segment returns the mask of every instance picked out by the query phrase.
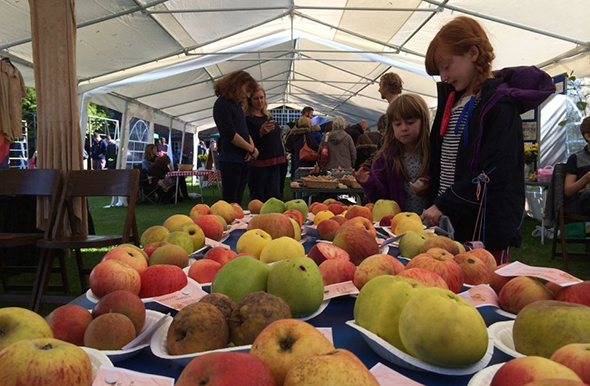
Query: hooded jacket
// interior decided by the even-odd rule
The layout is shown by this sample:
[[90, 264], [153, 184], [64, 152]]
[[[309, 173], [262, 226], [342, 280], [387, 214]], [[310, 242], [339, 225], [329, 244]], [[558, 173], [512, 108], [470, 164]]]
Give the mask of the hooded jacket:
[[[404, 189], [404, 184], [405, 178], [390, 167], [387, 167], [386, 158], [382, 151], [376, 158], [373, 164], [369, 178], [366, 182], [361, 184], [365, 195], [370, 202], [375, 202], [380, 199], [388, 199], [396, 201], [401, 208], [404, 208], [406, 195]], [[393, 159], [394, 143], [388, 152], [387, 159]]]
[[356, 156], [356, 150], [352, 137], [343, 130], [333, 130], [323, 136], [322, 145], [326, 144], [328, 148], [328, 160], [326, 164], [326, 169], [335, 169], [339, 168], [348, 169], [352, 168], [355, 164]]
[[[442, 138], [440, 128], [447, 100], [453, 89], [449, 84], [438, 83], [438, 107], [430, 137], [431, 154], [430, 161], [430, 198], [443, 214], [449, 216], [455, 231], [455, 238], [462, 242], [478, 239], [490, 250], [499, 250], [511, 246], [519, 246], [522, 238], [521, 231], [525, 197], [523, 171], [524, 167], [523, 135], [520, 114], [538, 106], [556, 90], [550, 76], [535, 67], [513, 67], [494, 72], [495, 78], [486, 80], [481, 89], [481, 99], [468, 122], [467, 143], [461, 140], [457, 154], [454, 184], [441, 195], [436, 197], [439, 187]], [[474, 233], [481, 203], [483, 222], [481, 237]], [[488, 178], [485, 200], [482, 193], [484, 185], [477, 182], [483, 171]], [[461, 93], [457, 93], [455, 100], [460, 99]]]
[[356, 150], [357, 158], [354, 167], [357, 171], [363, 164], [367, 163], [370, 169], [374, 157], [377, 151], [377, 144], [363, 144], [356, 146]]

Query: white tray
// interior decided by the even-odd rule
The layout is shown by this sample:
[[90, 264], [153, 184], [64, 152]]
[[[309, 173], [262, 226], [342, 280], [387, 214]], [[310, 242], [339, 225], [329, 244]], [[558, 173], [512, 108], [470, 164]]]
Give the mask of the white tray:
[[[100, 299], [93, 293], [91, 289], [88, 289], [86, 293], [86, 298], [92, 303], [97, 304]], [[194, 285], [200, 286], [200, 284], [192, 279], [192, 278], [188, 277], [188, 271], [183, 271], [187, 274], [187, 278], [189, 282], [187, 285], [191, 285], [190, 281]], [[153, 298], [149, 297], [147, 298], [141, 298], [142, 301], [145, 305], [145, 303], [149, 303], [154, 301]], [[186, 288], [186, 286], [185, 287], [182, 288]]]
[[[150, 335], [147, 335], [140, 344], [133, 348], [129, 350], [98, 350], [105, 355], [114, 363], [125, 360], [134, 356], [140, 352], [145, 347], [149, 346], [151, 337]], [[150, 310], [146, 310], [146, 317], [144, 325], [142, 329], [138, 335], [142, 333], [146, 330], [151, 326], [159, 321], [161, 317], [166, 317], [172, 320], [172, 317], [168, 316], [156, 311]]]
[[505, 363], [499, 363], [501, 364], [496, 364], [486, 368], [480, 371], [473, 376], [469, 382], [467, 386], [490, 386], [493, 378], [496, 373]]
[[251, 345], [229, 347], [220, 349], [181, 355], [171, 355], [168, 350], [167, 343], [167, 336], [168, 330], [172, 322], [172, 318], [171, 318], [163, 324], [151, 337], [150, 346], [152, 352], [155, 356], [165, 360], [169, 360], [181, 366], [185, 366], [195, 358], [201, 355], [214, 352], [249, 352]]
[[505, 317], [512, 319], [516, 319], [516, 315], [507, 311], [503, 310], [499, 308], [496, 308], [495, 311], [498, 314]]
[[456, 375], [456, 376], [473, 374], [485, 368], [492, 359], [494, 347], [491, 337], [488, 337], [488, 347], [486, 352], [482, 359], [471, 366], [459, 368], [450, 368], [438, 366], [420, 360], [400, 350], [373, 333], [356, 324], [353, 319], [346, 322], [347, 325], [359, 331], [372, 350], [384, 359], [392, 363], [408, 369], [424, 372], [429, 372], [447, 375]]
[[513, 338], [513, 329], [514, 321], [505, 321], [503, 322], [497, 322], [491, 325], [488, 329], [489, 334], [493, 339], [494, 344], [499, 350], [508, 355], [514, 358], [524, 357], [525, 355], [520, 353], [516, 351]]
[[312, 319], [318, 316], [319, 315], [326, 309], [330, 302], [330, 299], [326, 300], [324, 300], [316, 311], [310, 315], [303, 317], [299, 318], [295, 318], [302, 321], [307, 321]]
[[79, 347], [87, 353], [90, 359], [93, 373], [93, 381], [96, 377], [96, 375], [101, 365], [109, 366], [113, 367], [113, 364], [109, 358], [102, 352], [98, 350], [86, 347]]

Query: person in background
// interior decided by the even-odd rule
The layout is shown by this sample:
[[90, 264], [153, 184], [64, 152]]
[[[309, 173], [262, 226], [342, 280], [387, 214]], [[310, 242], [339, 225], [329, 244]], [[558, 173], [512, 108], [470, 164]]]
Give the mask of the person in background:
[[[167, 153], [159, 157], [157, 147], [155, 144], [149, 144], [145, 146], [144, 154], [144, 158], [142, 161], [142, 168], [152, 180], [152, 183], [160, 185], [161, 191], [158, 192], [162, 203], [171, 203], [174, 196], [176, 181], [174, 178], [168, 179], [165, 178], [166, 174], [170, 171], [170, 165], [171, 161]], [[180, 177], [178, 180], [179, 190], [185, 199], [189, 199], [188, 191], [185, 178]]]
[[373, 159], [377, 151], [377, 145], [373, 143], [373, 142], [369, 136], [369, 133], [365, 133], [359, 137], [356, 147], [356, 151], [357, 157], [355, 162], [354, 169], [357, 170], [362, 166], [365, 165], [369, 168], [371, 167]]
[[249, 175], [249, 162], [257, 158], [259, 153], [248, 131], [245, 114], [242, 107], [253, 91], [258, 89], [258, 84], [250, 74], [244, 71], [235, 71], [214, 82], [214, 88], [217, 99], [214, 104], [213, 111], [213, 117], [220, 135], [220, 153], [218, 166], [221, 172], [222, 186], [222, 199], [229, 203], [237, 203], [241, 205], [245, 188]]
[[312, 123], [310, 118], [302, 114], [298, 121], [298, 125], [290, 130], [285, 143], [285, 149], [291, 153], [291, 174], [292, 178], [295, 178], [295, 173], [299, 167], [310, 167], [314, 166], [315, 162], [300, 161], [299, 154], [305, 143], [313, 150], [317, 152], [319, 148], [317, 143], [312, 133]]
[[105, 140], [101, 138], [99, 133], [95, 132], [93, 135], [93, 142], [90, 153], [92, 161], [92, 170], [101, 170], [105, 169], [106, 164], [106, 160], [107, 144]]
[[311, 106], [307, 106], [303, 108], [301, 112], [301, 116], [311, 119], [313, 118], [313, 114], [314, 110]]
[[590, 141], [590, 117], [586, 117], [582, 122], [580, 126], [580, 130], [583, 137], [587, 144], [582, 150], [570, 156], [567, 161], [566, 168], [566, 173], [564, 191], [566, 198], [566, 204], [569, 212], [576, 213], [580, 213], [586, 215], [590, 214], [590, 151], [589, 147]]
[[200, 169], [204, 164], [204, 163], [201, 158], [202, 157], [207, 154], [207, 149], [205, 145], [204, 141], [200, 140], [198, 145], [197, 152], [197, 169]]
[[348, 127], [344, 131], [349, 134], [352, 139], [355, 146], [357, 142], [359, 137], [365, 133], [369, 131], [369, 126], [366, 121], [366, 120], [363, 119], [356, 124]]
[[415, 94], [404, 94], [394, 100], [389, 106], [387, 112], [388, 121], [391, 125], [385, 130], [383, 146], [376, 156], [371, 169], [363, 165], [354, 175], [363, 188], [365, 194], [372, 203], [380, 199], [390, 199], [396, 201], [404, 212], [410, 212], [421, 213], [427, 205], [427, 193], [429, 181], [427, 176], [429, 168], [429, 111], [425, 101], [419, 96]]
[[251, 94], [244, 106], [249, 134], [253, 140], [256, 147], [259, 151], [258, 159], [250, 161], [250, 177], [249, 181], [250, 199], [257, 199], [264, 202], [272, 197], [280, 198], [280, 169], [279, 165], [286, 163], [280, 126], [276, 123], [267, 109], [266, 95], [264, 89], [260, 88]]
[[538, 106], [556, 90], [551, 77], [535, 67], [506, 68], [495, 72], [491, 70], [495, 56], [493, 48], [482, 26], [472, 18], [460, 16], [445, 24], [432, 40], [428, 48], [425, 61], [426, 70], [429, 75], [440, 75], [441, 81], [438, 85], [438, 107], [430, 141], [430, 197], [433, 204], [420, 216], [429, 225], [437, 224], [443, 214], [449, 217], [455, 231], [455, 239], [461, 242], [480, 240], [495, 257], [498, 264], [509, 262], [510, 246], [519, 246], [522, 239], [522, 225], [525, 197], [523, 173], [524, 167], [523, 132], [520, 114]]
[[167, 142], [165, 137], [160, 137], [157, 144], [157, 150], [159, 155], [162, 156], [162, 155], [167, 153], [168, 151], [168, 147]]
[[403, 87], [403, 82], [401, 78], [398, 74], [391, 72], [385, 74], [380, 78], [379, 87], [379, 91], [381, 98], [386, 100], [389, 104], [402, 93]]
[[107, 134], [106, 139], [107, 144], [106, 157], [106, 165], [107, 169], [116, 169], [118, 150], [119, 148], [117, 143], [113, 140], [109, 134]]
[[[320, 147], [327, 146], [328, 150], [328, 159], [325, 165], [325, 169], [335, 169], [339, 168], [346, 169], [351, 169], [355, 165], [356, 157], [357, 157], [356, 150], [353, 140], [345, 131], [346, 121], [341, 116], [337, 116], [332, 122], [332, 130], [324, 136], [323, 140]], [[320, 166], [324, 161], [320, 160]]]

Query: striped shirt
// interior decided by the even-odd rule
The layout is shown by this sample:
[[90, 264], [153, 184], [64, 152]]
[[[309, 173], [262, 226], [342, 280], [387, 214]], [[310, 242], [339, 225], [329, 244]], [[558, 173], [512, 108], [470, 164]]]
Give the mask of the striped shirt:
[[[452, 110], [448, 125], [442, 141], [440, 165], [440, 181], [438, 195], [442, 195], [455, 181], [455, 175], [457, 155], [463, 136], [463, 132], [465, 127], [466, 116], [460, 124], [459, 130], [455, 134], [455, 127], [460, 116], [466, 104], [470, 98], [465, 96], [459, 100]], [[479, 95], [475, 99], [474, 109], [481, 99]]]

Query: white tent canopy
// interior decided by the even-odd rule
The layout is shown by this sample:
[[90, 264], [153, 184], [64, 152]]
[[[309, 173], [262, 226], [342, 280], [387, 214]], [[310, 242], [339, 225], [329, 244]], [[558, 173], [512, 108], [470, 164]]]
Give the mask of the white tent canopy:
[[[214, 126], [212, 108], [215, 98], [212, 87], [213, 81], [235, 70], [243, 69], [251, 73], [266, 88], [269, 105], [313, 106], [317, 113], [328, 116], [343, 115], [350, 123], [365, 118], [372, 125], [387, 107], [377, 91], [380, 76], [389, 70], [398, 73], [404, 81], [404, 91], [421, 94], [430, 106], [435, 106], [436, 91], [435, 80], [424, 72], [424, 56], [429, 43], [441, 26], [458, 15], [468, 15], [477, 19], [487, 31], [496, 52], [495, 68], [523, 65], [536, 65], [553, 75], [573, 71], [578, 77], [590, 75], [589, 29], [590, 10], [587, 0], [570, 0], [563, 2], [548, 0], [371, 0], [234, 0], [230, 1], [180, 0], [78, 0], [76, 4], [78, 28], [77, 69], [81, 112], [85, 112], [86, 103], [90, 101], [139, 117], [143, 116], [154, 122], [192, 132]], [[34, 86], [28, 2], [20, 0], [3, 0], [0, 15], [0, 56], [8, 56], [20, 69], [28, 85]]]

